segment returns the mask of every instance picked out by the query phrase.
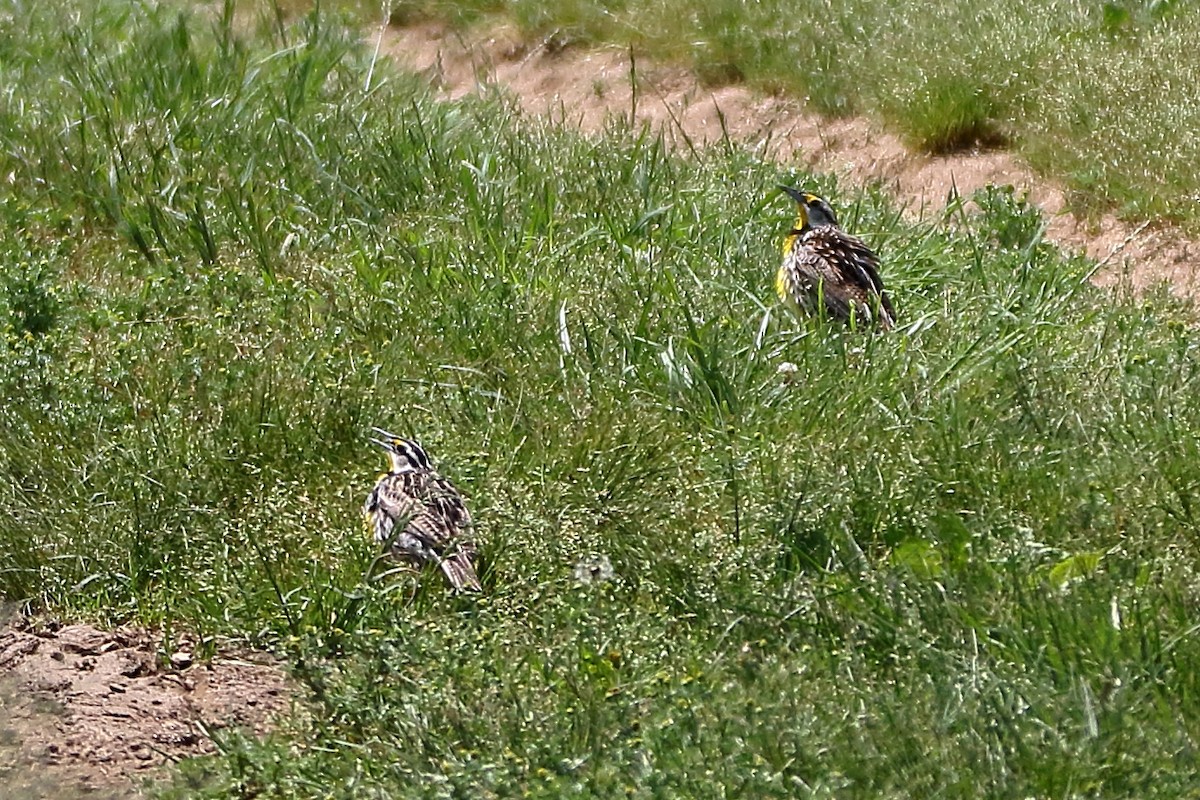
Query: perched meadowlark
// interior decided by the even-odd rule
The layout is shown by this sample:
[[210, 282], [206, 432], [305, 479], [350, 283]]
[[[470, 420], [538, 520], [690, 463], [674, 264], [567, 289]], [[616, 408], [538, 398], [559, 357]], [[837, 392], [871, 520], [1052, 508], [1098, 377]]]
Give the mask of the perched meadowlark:
[[481, 591], [481, 587], [473, 565], [476, 549], [471, 533], [471, 518], [456, 487], [436, 473], [426, 452], [417, 442], [405, 439], [378, 428], [372, 428], [382, 439], [369, 439], [384, 449], [389, 459], [389, 471], [381, 476], [367, 498], [363, 510], [377, 543], [388, 546], [392, 555], [420, 567], [436, 563], [457, 590]]
[[809, 313], [860, 324], [878, 324], [881, 329], [888, 330], [895, 324], [895, 313], [878, 272], [879, 259], [865, 243], [841, 229], [834, 213], [827, 201], [812, 193], [780, 186], [798, 205], [798, 218], [783, 242], [783, 260], [776, 278], [776, 290], [782, 300], [794, 302]]

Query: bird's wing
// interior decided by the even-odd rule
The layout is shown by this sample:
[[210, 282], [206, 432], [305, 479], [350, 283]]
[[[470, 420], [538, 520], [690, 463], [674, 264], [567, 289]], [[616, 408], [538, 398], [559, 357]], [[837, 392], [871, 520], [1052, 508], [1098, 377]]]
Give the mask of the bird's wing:
[[450, 548], [473, 551], [474, 545], [467, 533], [472, 521], [458, 491], [448, 480], [429, 473], [412, 473], [400, 477], [408, 478], [404, 491], [406, 520], [404, 531], [419, 540], [421, 544], [441, 556]]
[[373, 524], [375, 538], [380, 544], [390, 542], [393, 553], [423, 563], [437, 563], [456, 588], [479, 591], [481, 587], [473, 565], [476, 554], [476, 546], [470, 534], [471, 518], [456, 488], [449, 481], [431, 473], [417, 472], [388, 475], [381, 479], [369, 496], [363, 510]]
[[827, 310], [831, 315], [847, 320], [852, 309], [874, 310], [876, 296], [886, 320], [882, 320], [888, 327], [894, 320], [894, 314], [878, 271], [879, 258], [862, 240], [831, 227], [813, 229], [808, 238], [808, 248], [802, 256], [807, 268], [822, 279], [822, 289]]
[[471, 518], [459, 492], [449, 481], [439, 476], [431, 476], [424, 488], [424, 507], [409, 521], [406, 532], [411, 534], [436, 553], [439, 565], [455, 588], [479, 591], [481, 587], [473, 565], [477, 550], [471, 532]]
[[[874, 294], [879, 298], [880, 321], [885, 329], [894, 324], [896, 317], [889, 295], [885, 289], [879, 271], [879, 258], [865, 243], [855, 237], [846, 235], [851, 245], [848, 252], [853, 253], [852, 268], [858, 282], [865, 286], [869, 286]], [[874, 302], [868, 302], [868, 306], [874, 309]]]
[[803, 291], [815, 293], [819, 288], [825, 307], [825, 311], [834, 319], [846, 320], [850, 316], [853, 300], [848, 291], [850, 287], [838, 268], [837, 255], [828, 248], [819, 246], [812, 246], [794, 251], [794, 267], [800, 278], [800, 283]]
[[374, 527], [374, 537], [377, 542], [384, 543], [393, 538], [393, 533], [397, 522], [402, 522], [407, 526], [418, 511], [418, 498], [414, 491], [410, 475], [389, 474], [380, 479], [368, 497], [364, 507], [364, 514]]
[[866, 244], [856, 237], [843, 234], [846, 256], [848, 277], [855, 282], [877, 293], [882, 294], [884, 290], [883, 283], [878, 271], [879, 263], [878, 257]]
[[468, 535], [473, 523], [469, 513], [457, 488], [449, 481], [439, 476], [430, 481], [427, 495], [428, 503], [436, 508], [438, 513], [455, 531], [455, 538], [463, 545], [475, 546]]

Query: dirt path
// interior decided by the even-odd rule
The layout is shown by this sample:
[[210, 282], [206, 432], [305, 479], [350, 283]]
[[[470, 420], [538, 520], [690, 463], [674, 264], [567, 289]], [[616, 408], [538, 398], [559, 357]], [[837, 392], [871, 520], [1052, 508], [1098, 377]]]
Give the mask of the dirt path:
[[19, 618], [11, 624], [0, 626], [0, 797], [15, 800], [85, 797], [106, 800], [144, 797], [141, 788], [148, 780], [162, 779], [162, 764], [214, 750], [206, 732], [236, 725], [263, 734], [274, 715], [288, 708], [289, 693], [282, 670], [272, 663], [227, 657], [196, 665], [186, 648], [176, 651], [165, 668], [156, 656], [157, 637], [130, 628], [107, 632], [85, 625], [32, 624]]
[[1109, 286], [1126, 278], [1138, 290], [1167, 280], [1177, 293], [1193, 297], [1200, 293], [1199, 245], [1168, 226], [1133, 226], [1107, 214], [1097, 224], [1085, 225], [1067, 212], [1064, 192], [1040, 178], [1011, 153], [996, 151], [937, 157], [909, 152], [898, 139], [862, 119], [828, 120], [806, 112], [798, 101], [758, 96], [739, 86], [707, 91], [686, 70], [635, 60], [638, 94], [634, 97], [630, 58], [627, 50], [563, 48], [554, 38], [531, 44], [510, 27], [462, 35], [441, 25], [428, 23], [404, 27], [386, 27], [375, 36], [380, 52], [415, 70], [427, 73], [446, 97], [457, 97], [493, 84], [511, 91], [526, 111], [578, 124], [584, 131], [596, 132], [612, 114], [649, 122], [680, 147], [700, 147], [728, 135], [758, 148], [768, 156], [836, 174], [855, 183], [881, 180], [914, 215], [941, 210], [953, 186], [965, 197], [989, 183], [1014, 185], [1042, 208], [1050, 222], [1046, 238], [1067, 249], [1084, 252], [1103, 263], [1096, 282]]

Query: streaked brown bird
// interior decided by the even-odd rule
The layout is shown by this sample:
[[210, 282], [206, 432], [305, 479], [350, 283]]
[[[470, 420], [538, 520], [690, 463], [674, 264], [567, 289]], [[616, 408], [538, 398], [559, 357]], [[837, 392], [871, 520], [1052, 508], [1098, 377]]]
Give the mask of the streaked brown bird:
[[389, 459], [389, 471], [381, 476], [367, 498], [363, 510], [376, 542], [387, 547], [393, 556], [419, 567], [436, 563], [456, 590], [482, 591], [473, 563], [477, 552], [471, 529], [472, 521], [459, 492], [451, 482], [436, 473], [426, 452], [418, 443], [377, 428], [372, 428], [381, 438], [370, 438], [371, 442], [383, 448]]
[[878, 271], [879, 258], [864, 242], [841, 229], [834, 212], [826, 200], [812, 193], [780, 185], [781, 189], [797, 202], [798, 219], [783, 241], [783, 260], [776, 277], [776, 290], [782, 300], [793, 302], [808, 313], [849, 322], [854, 326], [877, 325], [884, 331], [895, 325], [895, 313]]

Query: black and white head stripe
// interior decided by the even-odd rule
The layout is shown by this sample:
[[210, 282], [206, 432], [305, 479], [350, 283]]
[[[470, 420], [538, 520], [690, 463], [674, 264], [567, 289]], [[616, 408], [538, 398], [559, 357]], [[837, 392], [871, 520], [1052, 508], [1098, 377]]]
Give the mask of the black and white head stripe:
[[371, 437], [371, 441], [380, 446], [387, 452], [392, 464], [392, 472], [403, 472], [426, 471], [432, 469], [431, 461], [427, 454], [420, 444], [414, 440], [404, 438], [374, 426], [371, 430], [383, 438]]
[[799, 216], [794, 232], [804, 232], [811, 228], [829, 225], [836, 227], [840, 227], [835, 213], [829, 203], [823, 198], [810, 191], [797, 189], [781, 184], [777, 187], [790, 196], [797, 204]]
[[431, 470], [431, 462], [427, 454], [418, 442], [413, 440], [397, 439], [394, 445], [399, 459], [407, 463], [413, 470]]

